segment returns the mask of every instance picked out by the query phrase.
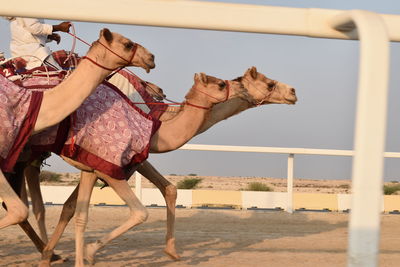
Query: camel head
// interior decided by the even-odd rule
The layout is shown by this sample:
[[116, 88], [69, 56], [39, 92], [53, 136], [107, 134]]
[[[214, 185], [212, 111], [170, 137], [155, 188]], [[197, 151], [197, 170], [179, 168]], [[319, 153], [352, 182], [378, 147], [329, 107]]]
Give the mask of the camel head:
[[146, 81], [144, 82], [146, 91], [152, 97], [156, 100], [160, 101], [164, 100], [164, 99], [166, 96], [163, 91], [160, 87], [150, 82]]
[[251, 103], [255, 105], [272, 104], [272, 103], [279, 104], [296, 104], [297, 98], [293, 87], [275, 80], [267, 78], [264, 74], [257, 72], [256, 67], [250, 67], [245, 73], [242, 77], [235, 79], [237, 81], [241, 81], [245, 89], [247, 89], [248, 99]]
[[224, 102], [234, 97], [236, 97], [243, 88], [241, 83], [237, 81], [232, 81], [224, 80], [211, 76], [201, 73], [197, 74], [197, 72], [194, 77], [194, 84], [191, 89], [185, 97], [186, 101], [193, 104], [198, 103], [198, 104], [202, 103], [203, 106], [211, 107], [215, 104], [219, 103]]
[[93, 44], [91, 50], [88, 52], [97, 53], [96, 60], [104, 62], [104, 66], [111, 68], [116, 68], [126, 66], [133, 66], [140, 67], [144, 69], [148, 72], [155, 67], [154, 59], [154, 55], [149, 52], [146, 48], [117, 33], [113, 32], [106, 28], [104, 28], [100, 33], [99, 39]]

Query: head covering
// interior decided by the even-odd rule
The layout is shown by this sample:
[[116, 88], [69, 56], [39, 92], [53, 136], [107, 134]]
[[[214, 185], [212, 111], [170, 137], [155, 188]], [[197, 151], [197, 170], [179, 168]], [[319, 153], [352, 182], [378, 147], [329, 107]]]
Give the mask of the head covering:
[[3, 58], [4, 58], [4, 52], [0, 52], [0, 59]]

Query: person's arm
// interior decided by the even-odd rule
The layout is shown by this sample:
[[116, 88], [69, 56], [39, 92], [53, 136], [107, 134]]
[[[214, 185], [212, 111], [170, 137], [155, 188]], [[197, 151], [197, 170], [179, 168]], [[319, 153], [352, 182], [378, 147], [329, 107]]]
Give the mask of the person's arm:
[[53, 31], [53, 26], [49, 24], [41, 23], [38, 19], [34, 18], [18, 18], [16, 19], [20, 21], [20, 25], [23, 25], [25, 29], [31, 33], [33, 35], [43, 35], [48, 36], [46, 35], [51, 35]]

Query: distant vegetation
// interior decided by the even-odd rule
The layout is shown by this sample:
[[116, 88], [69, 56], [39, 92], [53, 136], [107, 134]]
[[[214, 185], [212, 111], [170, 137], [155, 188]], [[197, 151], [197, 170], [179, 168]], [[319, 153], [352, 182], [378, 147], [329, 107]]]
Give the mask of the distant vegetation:
[[196, 186], [203, 180], [199, 178], [187, 178], [183, 180], [182, 180], [177, 183], [177, 188], [180, 189], [192, 189], [196, 188]]
[[193, 173], [189, 173], [188, 176], [197, 176], [197, 174]]
[[386, 195], [390, 195], [394, 194], [398, 191], [400, 190], [400, 185], [398, 184], [394, 184], [396, 185], [384, 185], [384, 189], [383, 187], [384, 193]]
[[50, 171], [42, 170], [39, 175], [40, 181], [51, 182], [60, 182], [61, 180], [61, 174], [55, 173]]
[[253, 183], [249, 183], [247, 190], [250, 191], [273, 191], [272, 188], [271, 189], [268, 185], [258, 182], [251, 182]]

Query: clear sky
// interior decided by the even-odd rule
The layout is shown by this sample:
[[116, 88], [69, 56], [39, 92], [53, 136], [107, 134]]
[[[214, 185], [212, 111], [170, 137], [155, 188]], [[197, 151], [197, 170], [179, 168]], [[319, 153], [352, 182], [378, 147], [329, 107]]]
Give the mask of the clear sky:
[[[231, 79], [243, 74], [246, 69], [253, 66], [269, 77], [292, 85], [296, 90], [299, 100], [295, 106], [281, 105], [270, 105], [251, 109], [220, 123], [189, 142], [199, 144], [310, 148], [343, 149], [353, 149], [354, 124], [359, 58], [359, 41], [334, 40], [292, 36], [180, 29], [123, 25], [74, 22], [78, 36], [90, 42], [96, 40], [100, 29], [107, 27], [111, 30], [122, 34], [143, 45], [156, 55], [156, 68], [149, 74], [137, 69], [133, 69], [139, 76], [160, 86], [171, 100], [181, 101], [193, 83], [194, 73], [201, 72], [225, 79]], [[149, 161], [163, 174], [184, 174], [195, 173], [201, 175], [286, 177], [287, 155], [214, 152], [176, 151], [163, 154], [150, 154]], [[316, 156], [295, 156], [295, 177], [318, 179], [349, 179], [351, 175], [351, 158], [346, 157]], [[386, 14], [400, 14], [400, 2], [395, 0], [387, 1], [364, 1], [360, 0], [314, 1], [309, 0], [287, 1], [240, 1], [230, 0], [225, 2], [309, 8], [352, 9], [363, 9]], [[400, 152], [400, 104], [400, 77], [397, 73], [400, 67], [400, 44], [391, 43], [391, 69], [389, 99], [388, 128], [386, 151]], [[400, 160], [385, 160], [385, 180], [400, 180]], [[9, 55], [9, 35], [8, 22], [0, 19], [0, 30], [2, 34], [0, 50]], [[77, 171], [53, 155], [48, 162], [51, 166], [44, 169], [61, 172]], [[63, 33], [60, 45], [50, 45], [53, 50], [63, 49], [71, 50], [72, 38]], [[82, 56], [87, 50], [87, 46], [78, 42], [77, 52]], [[52, 25], [59, 21], [46, 20]]]

